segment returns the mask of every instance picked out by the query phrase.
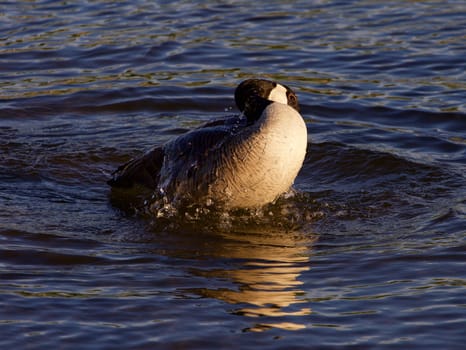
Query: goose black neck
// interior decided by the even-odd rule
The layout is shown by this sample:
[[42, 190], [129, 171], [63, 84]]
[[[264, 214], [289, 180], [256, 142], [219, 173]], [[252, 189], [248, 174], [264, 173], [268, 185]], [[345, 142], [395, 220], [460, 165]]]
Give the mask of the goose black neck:
[[261, 116], [266, 107], [270, 105], [274, 101], [271, 101], [256, 95], [252, 95], [254, 96], [249, 96], [245, 102], [243, 114], [247, 117], [248, 124], [252, 124], [256, 122]]

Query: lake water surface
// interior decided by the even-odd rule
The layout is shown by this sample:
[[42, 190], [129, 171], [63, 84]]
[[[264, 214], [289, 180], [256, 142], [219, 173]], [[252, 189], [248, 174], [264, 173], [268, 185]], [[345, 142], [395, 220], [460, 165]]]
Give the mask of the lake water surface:
[[[466, 338], [466, 7], [465, 1], [336, 1], [270, 1], [258, 4], [248, 1], [72, 1], [0, 1], [0, 349], [19, 349], [311, 349], [463, 349]], [[256, 212], [211, 214], [195, 212], [160, 218], [140, 215], [111, 193], [106, 181], [116, 166], [210, 119], [237, 113], [233, 98], [234, 87], [244, 79], [259, 76], [291, 85], [299, 96], [309, 135], [307, 158], [295, 184], [296, 193]]]

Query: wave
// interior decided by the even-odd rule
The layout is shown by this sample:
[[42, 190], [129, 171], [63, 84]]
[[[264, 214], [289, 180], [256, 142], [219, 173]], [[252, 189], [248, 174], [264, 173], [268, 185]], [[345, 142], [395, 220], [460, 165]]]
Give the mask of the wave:
[[261, 208], [224, 211], [216, 208], [208, 202], [180, 207], [168, 202], [163, 196], [156, 196], [141, 189], [131, 191], [112, 190], [110, 197], [112, 204], [120, 209], [127, 215], [136, 215], [146, 217], [158, 230], [200, 230], [223, 231], [262, 232], [274, 230], [286, 231], [305, 230], [312, 231], [312, 227], [324, 221], [340, 221], [367, 219], [386, 216], [414, 216], [428, 212], [435, 201], [442, 202], [440, 199], [449, 197], [462, 186], [463, 180], [460, 174], [436, 166], [413, 161], [390, 153], [357, 148], [334, 142], [327, 142], [318, 144], [309, 144], [308, 154], [303, 167], [295, 183], [294, 189], [283, 195], [275, 202]]

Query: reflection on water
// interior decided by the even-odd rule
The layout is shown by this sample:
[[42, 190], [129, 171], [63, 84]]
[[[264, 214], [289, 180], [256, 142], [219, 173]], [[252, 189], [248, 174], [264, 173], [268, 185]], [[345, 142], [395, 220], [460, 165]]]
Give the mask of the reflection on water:
[[[234, 314], [265, 319], [265, 322], [260, 322], [248, 330], [255, 331], [261, 331], [272, 327], [293, 330], [305, 328], [304, 319], [297, 317], [309, 315], [311, 311], [306, 300], [304, 291], [299, 288], [302, 284], [300, 277], [303, 272], [309, 270], [310, 254], [310, 248], [316, 237], [308, 233], [298, 232], [240, 233], [230, 232], [222, 234], [222, 243], [217, 248], [218, 257], [234, 262], [234, 266], [229, 265], [226, 269], [194, 270], [193, 274], [210, 279], [227, 279], [234, 283], [233, 288], [201, 288], [190, 291], [205, 297], [215, 298], [237, 306], [232, 312]], [[288, 320], [291, 316], [293, 321]]]

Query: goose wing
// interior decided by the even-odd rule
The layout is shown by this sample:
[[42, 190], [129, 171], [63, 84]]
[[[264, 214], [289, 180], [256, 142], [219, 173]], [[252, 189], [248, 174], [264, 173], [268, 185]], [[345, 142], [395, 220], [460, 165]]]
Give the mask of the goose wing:
[[229, 135], [244, 127], [245, 121], [235, 116], [211, 121], [192, 131], [180, 136], [166, 145], [157, 147], [138, 158], [133, 159], [117, 168], [112, 174], [112, 178], [107, 183], [113, 187], [128, 188], [134, 185], [139, 184], [151, 189], [156, 189], [160, 178], [160, 173], [164, 164], [164, 159], [168, 158], [172, 164], [172, 170], [176, 173], [182, 168], [182, 164], [188, 161], [188, 159], [199, 161], [205, 160], [205, 155]]
[[152, 150], [141, 157], [133, 159], [117, 168], [117, 170], [113, 172], [112, 177], [107, 183], [113, 187], [129, 188], [136, 184], [139, 184], [152, 189], [155, 189], [157, 185], [161, 168], [163, 164], [164, 155], [164, 151], [163, 147], [157, 147]]

